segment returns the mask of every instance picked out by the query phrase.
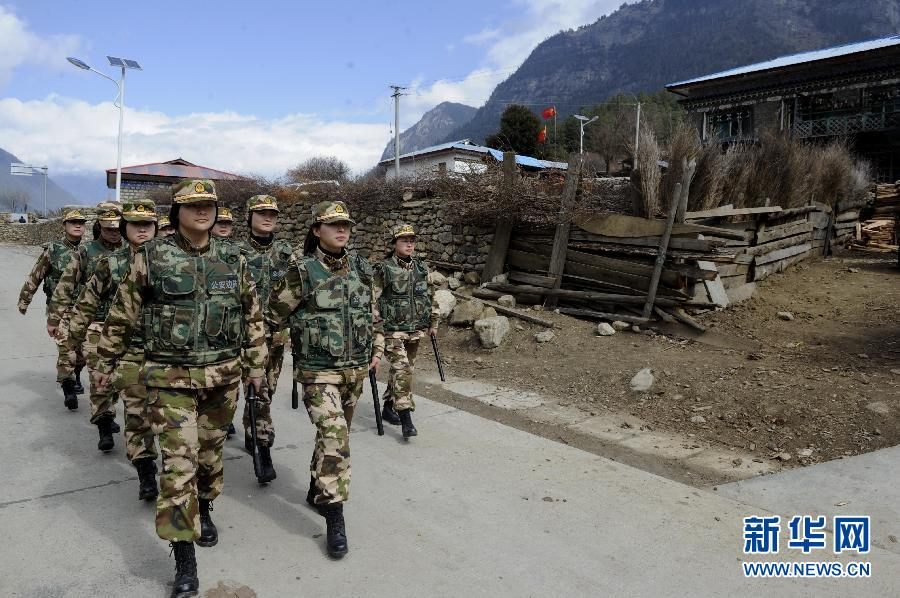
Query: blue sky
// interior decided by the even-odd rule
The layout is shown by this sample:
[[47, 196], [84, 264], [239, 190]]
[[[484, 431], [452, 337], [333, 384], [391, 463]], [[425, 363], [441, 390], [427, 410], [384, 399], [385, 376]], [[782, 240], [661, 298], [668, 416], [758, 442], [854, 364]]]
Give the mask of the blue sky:
[[0, 146], [29, 161], [45, 161], [57, 172], [95, 172], [114, 165], [117, 112], [111, 103], [116, 91], [112, 84], [66, 63], [65, 55], [77, 55], [99, 70], [114, 74], [104, 58], [107, 54], [137, 59], [146, 70], [127, 74], [125, 164], [170, 159], [177, 156], [218, 168], [278, 176], [289, 166], [315, 154], [337, 154], [360, 173], [375, 163], [390, 135], [393, 115], [388, 84], [411, 85], [411, 95], [403, 98], [401, 129], [410, 126], [427, 110], [445, 99], [480, 106], [497, 83], [510, 74], [540, 41], [559, 30], [586, 24], [613, 10], [620, 3], [603, 0], [458, 0], [442, 3], [385, 0], [381, 2], [171, 1], [144, 3], [105, 1], [0, 0]]

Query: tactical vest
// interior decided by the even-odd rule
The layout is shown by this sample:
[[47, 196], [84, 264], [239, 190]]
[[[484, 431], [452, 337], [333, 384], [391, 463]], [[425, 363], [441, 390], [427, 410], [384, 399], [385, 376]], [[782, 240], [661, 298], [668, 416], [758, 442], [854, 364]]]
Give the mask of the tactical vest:
[[261, 308], [265, 309], [268, 304], [271, 292], [277, 282], [283, 278], [290, 263], [292, 248], [288, 242], [281, 240], [274, 240], [269, 246], [260, 248], [255, 246], [249, 240], [242, 243], [242, 250], [247, 261], [248, 266], [256, 284], [256, 289], [260, 302]]
[[[105, 321], [108, 314], [111, 303], [116, 294], [120, 284], [128, 272], [131, 258], [131, 251], [129, 246], [112, 253], [106, 258], [108, 264], [110, 275], [110, 285], [106, 295], [100, 299], [94, 318], [95, 321], [100, 322]], [[138, 333], [132, 335], [132, 339], [139, 340], [134, 338], [142, 336]]]
[[211, 238], [209, 250], [203, 255], [190, 255], [178, 246], [173, 238], [161, 238], [145, 243], [143, 249], [148, 269], [148, 290], [142, 314], [147, 359], [162, 363], [193, 366], [203, 366], [240, 356], [243, 333], [243, 312], [240, 283], [240, 250], [236, 244]]
[[349, 254], [350, 269], [346, 274], [333, 274], [316, 257], [306, 256], [298, 264], [305, 293], [301, 306], [289, 318], [292, 344], [292, 351], [300, 368], [317, 371], [366, 367], [371, 359], [373, 340], [373, 325], [371, 296], [372, 270], [366, 261], [355, 254]]
[[409, 270], [398, 264], [393, 257], [383, 261], [380, 265], [384, 281], [384, 287], [379, 302], [379, 307], [385, 331], [390, 332], [398, 331], [411, 332], [428, 328], [430, 322], [432, 302], [427, 283], [428, 268], [423, 261], [416, 259], [412, 259], [412, 266]]
[[87, 283], [96, 271], [98, 265], [102, 257], [107, 256], [122, 247], [121, 245], [113, 249], [108, 248], [99, 238], [88, 243], [80, 245], [78, 250], [79, 260], [79, 276], [76, 282], [76, 297], [80, 297], [80, 295]]
[[50, 268], [43, 281], [43, 291], [46, 296], [46, 300], [48, 304], [65, 268], [72, 258], [73, 253], [76, 251], [78, 246], [70, 244], [67, 240], [62, 241], [51, 241], [48, 245], [48, 253], [50, 264]]

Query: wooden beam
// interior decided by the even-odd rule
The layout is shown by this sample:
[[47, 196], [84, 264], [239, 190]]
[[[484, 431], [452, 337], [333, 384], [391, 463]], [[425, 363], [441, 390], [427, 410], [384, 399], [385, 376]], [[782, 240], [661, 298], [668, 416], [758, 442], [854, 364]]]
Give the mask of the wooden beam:
[[680, 199], [680, 195], [682, 188], [681, 183], [676, 183], [675, 188], [673, 201], [669, 208], [669, 212], [666, 223], [666, 228], [659, 243], [655, 266], [651, 277], [649, 289], [643, 311], [643, 317], [649, 320], [652, 313], [659, 283], [664, 263], [666, 258], [666, 254]]
[[768, 206], [764, 207], [744, 208], [734, 208], [722, 207], [709, 210], [690, 212], [685, 213], [685, 219], [690, 220], [704, 218], [737, 216], [742, 215], [769, 214], [782, 211], [782, 208], [778, 206]]
[[[554, 288], [560, 288], [565, 267], [571, 224], [570, 216], [575, 204], [581, 173], [583, 161], [583, 155], [570, 153], [565, 185], [562, 197], [559, 215], [560, 221], [556, 228], [548, 271], [548, 276], [555, 277]], [[548, 296], [545, 302], [545, 308], [553, 309], [556, 305], [556, 297]]]
[[756, 266], [766, 264], [807, 252], [812, 248], [811, 243], [805, 243], [788, 247], [765, 254], [757, 256], [755, 260]]
[[762, 255], [783, 248], [807, 242], [812, 238], [812, 232], [806, 232], [790, 237], [786, 237], [776, 240], [746, 248], [743, 252], [745, 255], [752, 256]]
[[691, 159], [689, 163], [685, 157], [682, 162], [681, 196], [678, 203], [678, 207], [676, 213], [676, 223], [684, 223], [689, 197], [689, 189], [696, 170], [697, 164], [696, 159]]
[[756, 241], [757, 245], [765, 243], [774, 240], [810, 232], [813, 230], [813, 224], [805, 220], [803, 221], [769, 228], [758, 233]]
[[[576, 225], [581, 229], [592, 234], [616, 238], [658, 237], [663, 234], [667, 221], [660, 219], [650, 219], [621, 214], [608, 213], [581, 218], [575, 221]], [[737, 231], [730, 229], [689, 223], [687, 224], [676, 224], [673, 228], [672, 235], [688, 235], [697, 233], [744, 241], [749, 239], [748, 233], [744, 231]]]
[[[553, 328], [554, 324], [550, 321], [539, 318], [515, 309], [502, 306], [493, 302], [481, 300], [487, 305], [495, 309], [499, 313], [513, 316], [519, 319], [540, 325], [549, 328]], [[449, 291], [457, 298], [465, 300], [471, 300], [472, 298], [463, 294], [453, 291]]]
[[[510, 240], [512, 235], [514, 220], [510, 218], [498, 218], [493, 239], [482, 273], [482, 279], [488, 281], [503, 272]], [[503, 184], [506, 193], [512, 193], [516, 173], [514, 152], [505, 152], [503, 156]]]
[[561, 307], [559, 309], [560, 313], [578, 317], [584, 317], [593, 319], [613, 321], [621, 321], [636, 324], [643, 324], [648, 322], [649, 320], [643, 317], [596, 311], [592, 310], [576, 308]]
[[[526, 285], [514, 285], [506, 283], [495, 283], [485, 283], [485, 288], [496, 291], [512, 294], [531, 294], [589, 301], [595, 301], [612, 304], [626, 304], [640, 305], [645, 303], [645, 297], [641, 295], [634, 295], [565, 289], [551, 289]], [[679, 299], [664, 297], [659, 297], [655, 303], [664, 306], [672, 306], [685, 304], [686, 299]]]

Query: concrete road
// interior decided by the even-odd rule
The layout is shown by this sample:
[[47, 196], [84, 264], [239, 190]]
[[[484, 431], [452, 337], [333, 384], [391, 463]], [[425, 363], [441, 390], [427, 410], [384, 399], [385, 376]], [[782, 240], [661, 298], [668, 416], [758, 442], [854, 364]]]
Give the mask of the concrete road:
[[[421, 435], [407, 444], [391, 426], [384, 437], [376, 437], [368, 391], [352, 428], [353, 482], [346, 513], [351, 554], [339, 562], [328, 560], [323, 547], [324, 521], [304, 504], [313, 431], [304, 412], [290, 410], [288, 376], [282, 378], [273, 412], [278, 432], [274, 458], [279, 477], [270, 487], [258, 488], [238, 437], [227, 444], [225, 493], [214, 505], [221, 540], [216, 548], [197, 549], [201, 581], [206, 596], [517, 596], [730, 596], [759, 591], [764, 596], [900, 596], [900, 556], [877, 548], [866, 557], [873, 569], [871, 579], [744, 579], [742, 571], [742, 517], [767, 511], [712, 492], [699, 490], [424, 399], [419, 398], [416, 420]], [[152, 506], [138, 501], [134, 469], [126, 462], [119, 435], [112, 454], [98, 454], [85, 400], [78, 412], [67, 412], [54, 382], [55, 347], [43, 332], [41, 297], [24, 318], [14, 310], [19, 287], [36, 254], [34, 249], [0, 245], [0, 307], [5, 325], [0, 329], [0, 418], [7, 432], [0, 437], [0, 531], [0, 596], [35, 597], [168, 596], [175, 566], [165, 543], [154, 535]], [[811, 560], [850, 559], [822, 554]]]

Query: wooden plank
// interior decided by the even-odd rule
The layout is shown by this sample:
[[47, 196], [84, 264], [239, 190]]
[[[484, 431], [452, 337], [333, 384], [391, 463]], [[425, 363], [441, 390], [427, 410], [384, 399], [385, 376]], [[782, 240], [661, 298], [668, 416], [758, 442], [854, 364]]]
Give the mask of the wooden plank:
[[511, 271], [508, 274], [509, 280], [525, 284], [547, 288], [552, 288], [556, 279], [552, 277], [523, 272]]
[[[590, 216], [578, 219], [575, 223], [581, 229], [592, 234], [617, 238], [657, 237], [664, 233], [666, 221], [659, 219], [649, 219], [627, 215], [610, 213]], [[700, 233], [738, 240], [749, 240], [746, 232], [723, 228], [693, 224], [676, 224], [673, 228], [672, 235], [686, 235]]]
[[859, 219], [860, 211], [858, 210], [853, 210], [839, 213], [836, 219], [836, 222], [841, 223], [843, 222], [856, 221]]
[[680, 195], [682, 188], [681, 183], [677, 183], [674, 190], [672, 203], [669, 208], [669, 212], [665, 230], [660, 241], [653, 273], [651, 279], [647, 297], [642, 316], [649, 320], [653, 310], [658, 288], [675, 219], [680, 199]]
[[635, 316], [604, 312], [578, 308], [560, 307], [559, 309], [560, 313], [578, 317], [583, 317], [600, 320], [606, 320], [611, 322], [620, 321], [636, 324], [643, 324], [648, 322], [648, 319], [640, 316]]
[[685, 213], [685, 219], [690, 220], [703, 218], [722, 217], [726, 217], [744, 215], [769, 214], [782, 211], [782, 208], [778, 206], [767, 206], [765, 207], [741, 208], [734, 208], [722, 207], [709, 210], [690, 212]]
[[[489, 280], [503, 272], [515, 220], [511, 218], [500, 218], [497, 222], [493, 239], [482, 273], [482, 279]], [[503, 185], [511, 189], [516, 175], [515, 158], [515, 152], [505, 152], [503, 156]]]
[[780, 249], [808, 242], [812, 237], [812, 232], [806, 232], [798, 235], [787, 237], [750, 247], [744, 249], [743, 254], [749, 256], [762, 255]]
[[727, 276], [720, 276], [723, 286], [727, 290], [745, 284], [748, 280], [748, 273], [742, 273], [744, 274], [739, 274]]
[[701, 332], [705, 332], [706, 328], [691, 317], [681, 308], [675, 308], [667, 311], [679, 321]]
[[740, 274], [746, 274], [749, 270], [749, 264], [741, 264], [734, 263], [730, 264], [717, 264], [717, 270], [718, 276], [722, 277], [727, 276], [732, 276]]
[[[658, 247], [660, 242], [660, 236], [626, 238], [628, 237], [612, 237], [600, 235], [595, 235], [585, 231], [576, 230], [571, 232], [571, 237], [574, 241], [586, 243], [630, 245], [644, 247]], [[678, 237], [670, 239], [670, 248], [675, 249], [698, 251], [709, 251], [722, 244], [711, 241]]]
[[756, 255], [755, 262], [757, 266], [777, 261], [803, 253], [808, 252], [812, 247], [810, 243], [805, 243], [788, 247], [757, 256]]
[[686, 158], [682, 158], [682, 168], [681, 191], [679, 200], [677, 206], [675, 222], [679, 224], [684, 223], [689, 197], [690, 185], [694, 177], [697, 165], [697, 160], [692, 158], [689, 163]]
[[808, 215], [808, 219], [813, 225], [815, 229], [824, 229], [828, 225], [829, 219], [829, 214], [824, 212], [819, 211], [815, 211]]
[[[581, 244], [576, 242], [572, 246], [577, 248], [590, 250], [598, 253], [638, 257], [654, 257], [657, 252], [656, 248], [627, 246], [614, 244]], [[739, 254], [734, 250], [719, 250], [715, 252], [707, 251], [671, 250], [667, 252], [669, 257], [673, 259], [696, 260], [702, 260], [720, 262], [731, 262], [739, 259]]]
[[834, 227], [835, 231], [843, 231], [851, 229], [855, 229], [858, 221], [854, 221], [844, 222], [835, 222]]
[[[531, 315], [515, 309], [502, 306], [493, 302], [482, 300], [484, 304], [494, 308], [499, 313], [513, 316], [522, 320], [541, 325], [548, 328], [553, 328], [554, 324], [551, 322]], [[450, 291], [457, 299], [471, 300], [471, 297], [465, 295], [454, 291]]]
[[[575, 203], [583, 162], [583, 155], [572, 153], [569, 157], [565, 186], [561, 201], [560, 212], [560, 221], [556, 228], [548, 271], [548, 276], [555, 278], [554, 288], [560, 288], [562, 281], [562, 276], [565, 266], [571, 226], [570, 215]], [[551, 309], [556, 306], [556, 297], [548, 296], [545, 301], [544, 307]]]
[[753, 282], [763, 280], [772, 274], [783, 271], [790, 266], [808, 258], [811, 253], [807, 252], [778, 261], [756, 267], [754, 270]]
[[726, 289], [729, 299], [731, 303], [739, 303], [748, 300], [755, 294], [756, 288], [756, 282], [750, 282], [742, 285]]
[[817, 207], [813, 205], [808, 205], [792, 208], [784, 209], [780, 212], [765, 215], [766, 220], [785, 220], [789, 218], [801, 216], [817, 211]]
[[813, 227], [812, 223], [805, 221], [785, 225], [772, 227], [757, 234], [756, 244], [759, 245], [774, 240], [812, 231]]
[[[715, 279], [711, 281], [703, 281], [712, 302], [721, 307], [727, 307], [728, 303], [728, 299], [721, 279], [718, 274]], [[702, 261], [697, 263], [702, 267], [708, 269], [715, 269], [716, 265], [711, 262]]]
[[[546, 296], [551, 295], [561, 298], [574, 299], [588, 301], [594, 301], [612, 304], [635, 305], [645, 304], [646, 297], [642, 295], [634, 295], [565, 289], [550, 289], [525, 285], [514, 285], [506, 283], [485, 283], [485, 288], [511, 294], [523, 293], [528, 294], [534, 294]], [[661, 297], [655, 302], [662, 306], [673, 306], [683, 304], [685, 300]]]

